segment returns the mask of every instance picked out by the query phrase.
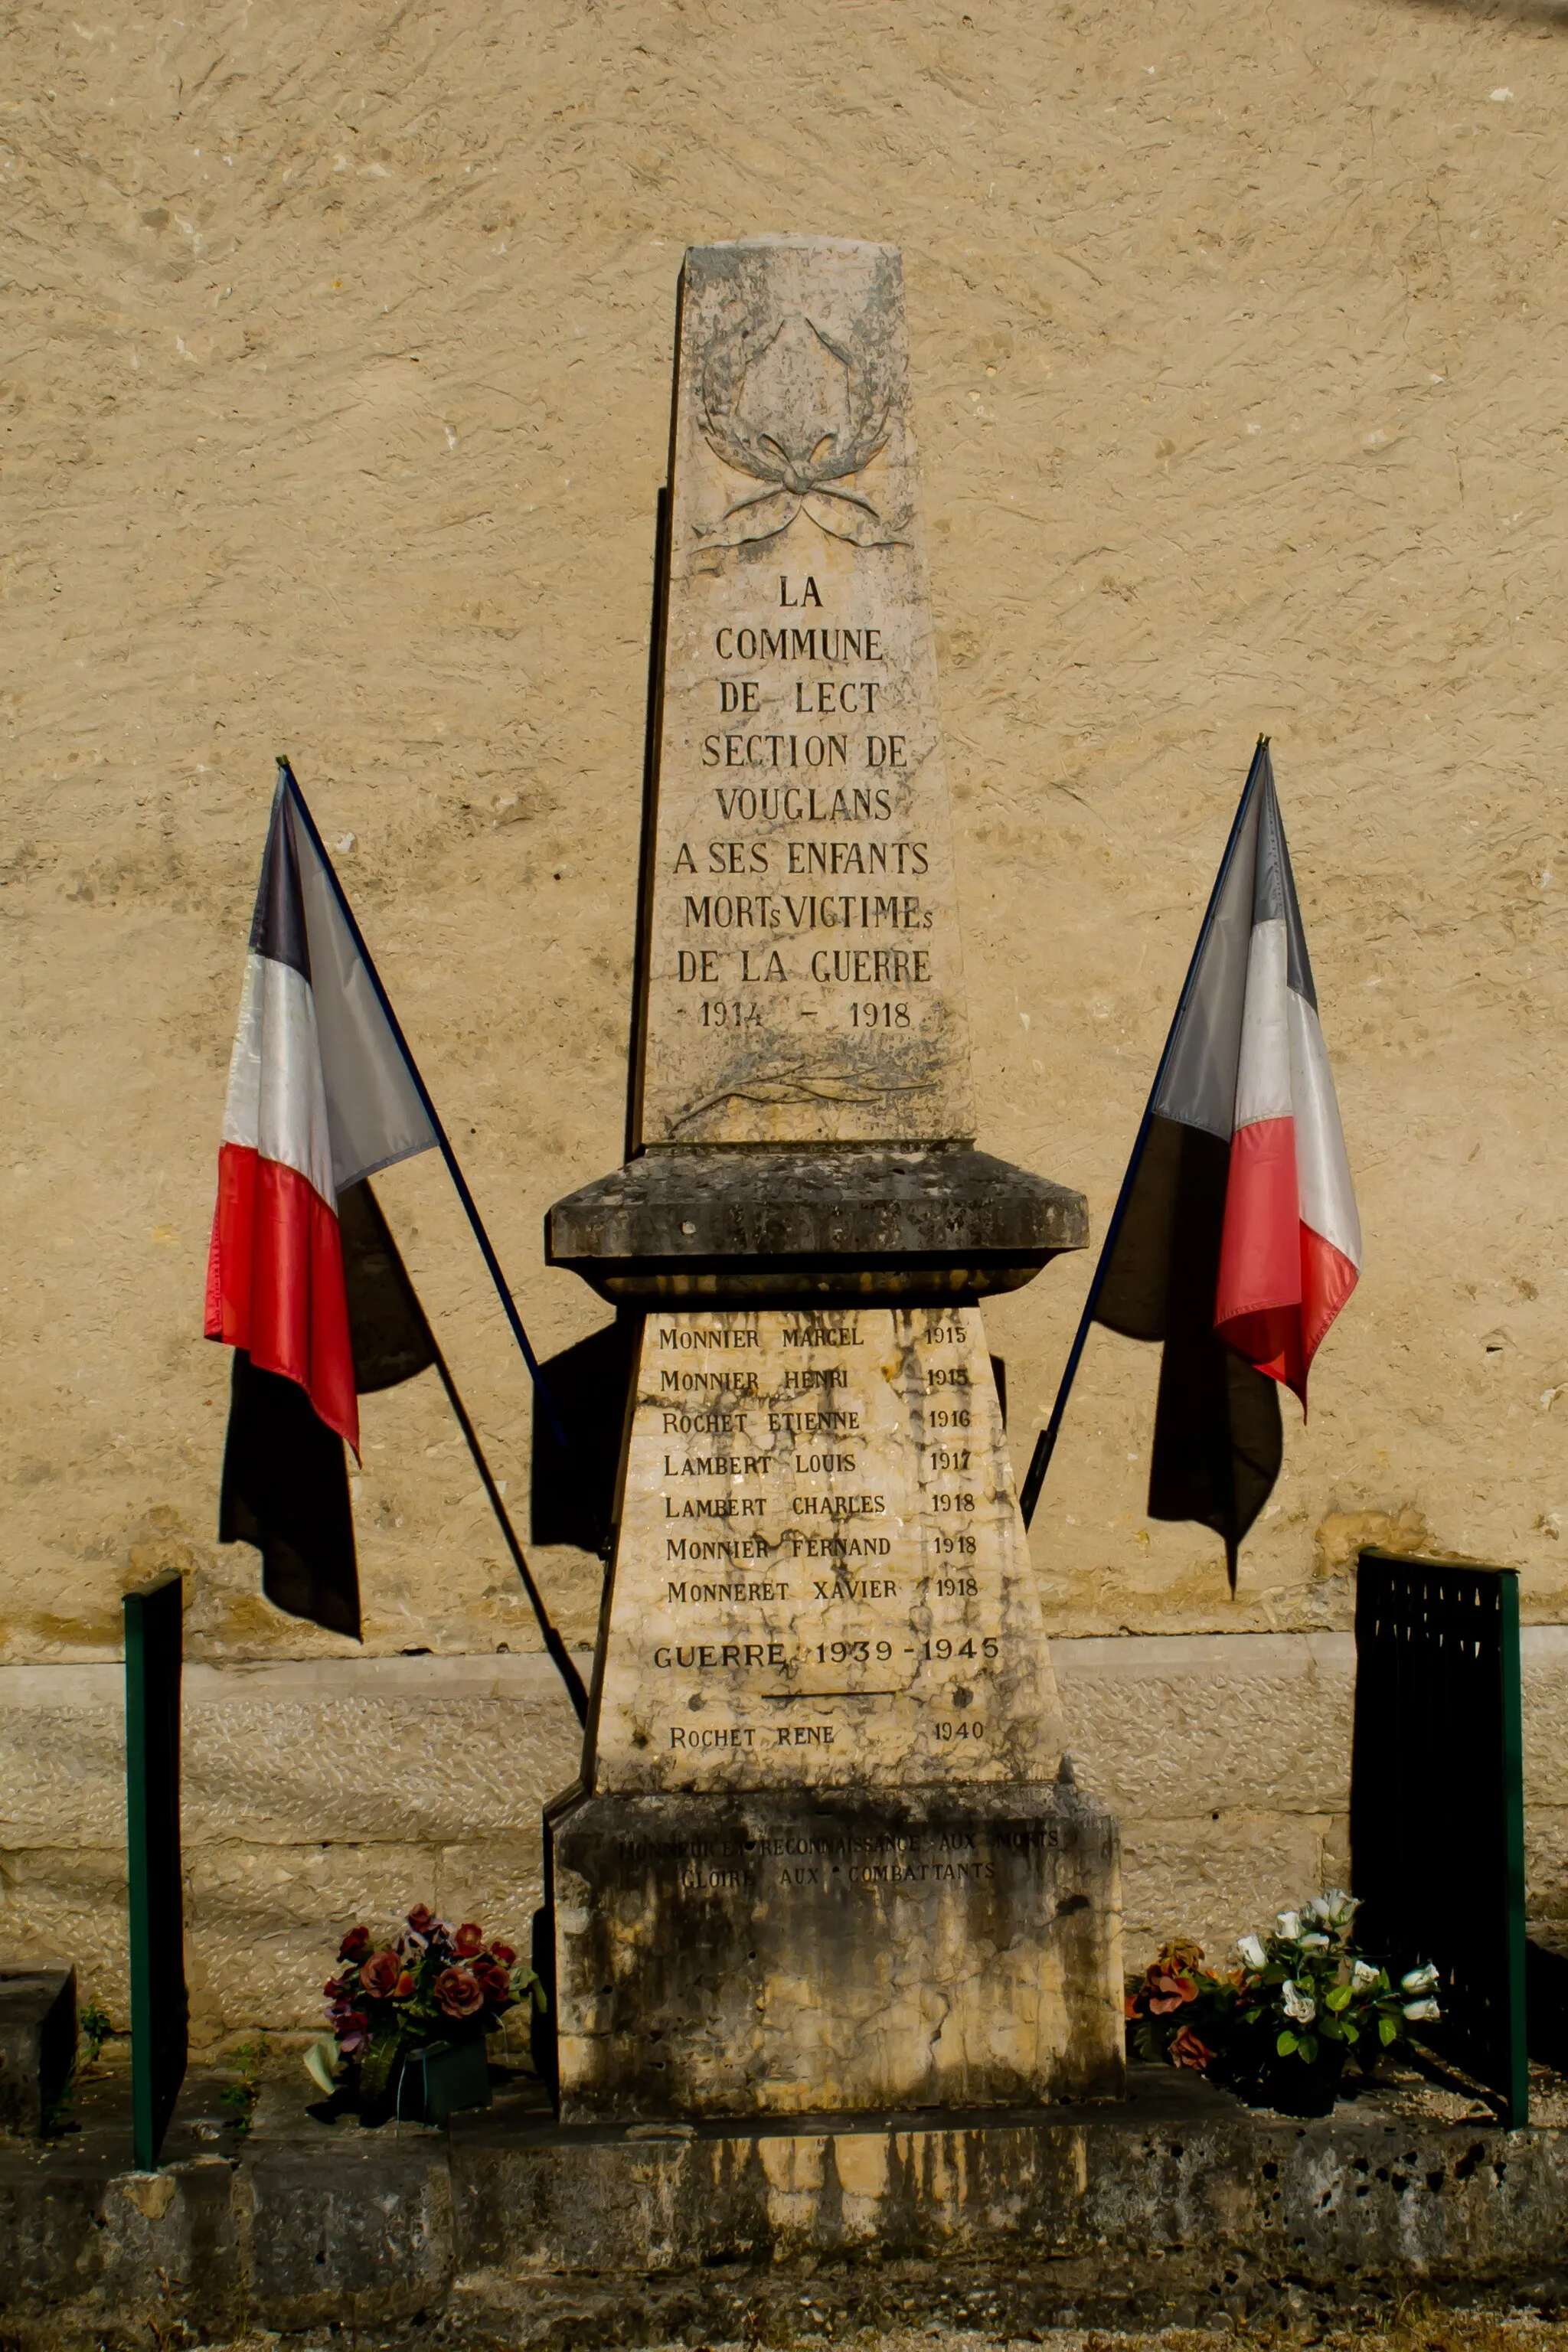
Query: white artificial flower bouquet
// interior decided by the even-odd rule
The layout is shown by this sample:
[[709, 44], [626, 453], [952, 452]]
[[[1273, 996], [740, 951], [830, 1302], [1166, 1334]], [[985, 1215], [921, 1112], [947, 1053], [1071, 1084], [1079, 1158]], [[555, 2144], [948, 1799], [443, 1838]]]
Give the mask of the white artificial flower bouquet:
[[1247, 1935], [1238, 1941], [1237, 2023], [1257, 2032], [1274, 2061], [1297, 2062], [1335, 2080], [1345, 2059], [1353, 2053], [1365, 2073], [1382, 2052], [1405, 2037], [1409, 2024], [1437, 2021], [1441, 2012], [1435, 1992], [1439, 1972], [1430, 1963], [1412, 1969], [1394, 1982], [1386, 1969], [1355, 1950], [1352, 1937], [1358, 1900], [1335, 1887], [1299, 1909], [1280, 1912], [1274, 1935]]
[[1335, 1887], [1300, 1908], [1279, 1913], [1275, 1933], [1241, 1937], [1233, 1966], [1211, 1970], [1199, 1946], [1186, 1942], [1167, 1942], [1142, 1978], [1128, 1979], [1125, 2003], [1131, 2055], [1203, 2073], [1251, 2098], [1304, 2116], [1331, 2110], [1343, 2062], [1352, 2055], [1363, 2074], [1415, 2024], [1438, 2020], [1437, 1969], [1429, 1964], [1411, 1969], [1395, 1983], [1384, 1965], [1356, 1949], [1353, 1933], [1358, 1901]]

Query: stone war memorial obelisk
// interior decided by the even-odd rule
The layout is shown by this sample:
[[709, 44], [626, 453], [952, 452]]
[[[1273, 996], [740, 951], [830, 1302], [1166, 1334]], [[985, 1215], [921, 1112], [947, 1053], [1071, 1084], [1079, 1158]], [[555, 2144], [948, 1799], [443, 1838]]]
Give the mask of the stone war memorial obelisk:
[[879, 245], [765, 237], [690, 250], [683, 266], [644, 859], [631, 1158], [550, 1212], [546, 1252], [641, 1323], [582, 1778], [546, 1814], [546, 1947], [563, 2121], [1013, 2106], [1119, 2095], [1123, 2084], [1119, 1873], [1116, 1823], [1063, 1767], [1059, 1710], [978, 1306], [1087, 1240], [1081, 1196], [978, 1152], [947, 791], [942, 769], [899, 252]]

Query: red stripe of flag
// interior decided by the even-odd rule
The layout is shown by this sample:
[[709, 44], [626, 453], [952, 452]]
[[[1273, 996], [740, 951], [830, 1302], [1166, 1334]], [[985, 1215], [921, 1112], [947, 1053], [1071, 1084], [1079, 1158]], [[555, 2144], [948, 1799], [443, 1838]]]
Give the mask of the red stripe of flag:
[[1232, 1141], [1215, 1300], [1215, 1328], [1223, 1339], [1258, 1370], [1293, 1390], [1306, 1411], [1308, 1372], [1318, 1345], [1357, 1284], [1357, 1269], [1351, 1260], [1303, 1222], [1300, 1213], [1294, 1118], [1258, 1120], [1237, 1131]]
[[303, 1176], [247, 1147], [226, 1142], [219, 1151], [219, 1178], [207, 1272], [205, 1336], [247, 1350], [256, 1366], [295, 1381], [306, 1391], [316, 1415], [359, 1452], [357, 1400], [340, 1232], [336, 1216]]
[[1260, 1119], [1237, 1130], [1232, 1139], [1215, 1299], [1215, 1324], [1224, 1339], [1264, 1372], [1293, 1389], [1305, 1405], [1307, 1362], [1302, 1345], [1300, 1234], [1294, 1118]]

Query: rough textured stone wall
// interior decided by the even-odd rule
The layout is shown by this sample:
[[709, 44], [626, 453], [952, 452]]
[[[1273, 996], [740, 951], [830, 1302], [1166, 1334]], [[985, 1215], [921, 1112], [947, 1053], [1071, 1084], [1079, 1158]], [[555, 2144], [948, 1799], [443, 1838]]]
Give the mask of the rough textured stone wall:
[[[575, 1726], [546, 1658], [516, 1656], [299, 1660], [188, 1669], [184, 1695], [185, 1913], [194, 2034], [202, 2042], [257, 2023], [287, 2030], [321, 2024], [320, 1988], [342, 1930], [361, 1917], [387, 1926], [416, 1899], [525, 1937], [541, 1893], [540, 1802], [571, 1780], [579, 1748]], [[1214, 1952], [1279, 1907], [1345, 1875], [1353, 1644], [1349, 1634], [1064, 1638], [1052, 1646], [1068, 1739], [1079, 1776], [1120, 1818], [1127, 1961], [1138, 1966], [1173, 1932], [1198, 1937]], [[121, 1677], [114, 1665], [0, 1667], [0, 1845], [5, 1957], [71, 1956], [91, 1993], [122, 2016], [126, 1995]], [[1528, 1866], [1532, 1915], [1568, 1929], [1568, 1781], [1560, 1727], [1568, 1716], [1568, 1628], [1542, 1627], [1524, 1634]]]
[[[540, 1264], [542, 1208], [620, 1157], [654, 493], [665, 461], [674, 276], [684, 244], [772, 227], [887, 238], [903, 247], [984, 1147], [1085, 1189], [1101, 1231], [1254, 738], [1270, 730], [1367, 1236], [1366, 1278], [1319, 1360], [1312, 1411], [1230, 1601], [1213, 1541], [1142, 1514], [1154, 1364], [1129, 1343], [1097, 1336], [1033, 1537], [1050, 1623], [1063, 1634], [1344, 1629], [1355, 1542], [1375, 1537], [1520, 1564], [1529, 1619], [1562, 1614], [1564, 1243], [1552, 1107], [1563, 1087], [1560, 634], [1564, 448], [1561, 134], [1568, 24], [1545, 0], [1289, 0], [1279, 8], [805, 0], [785, 14], [660, 0], [494, 11], [466, 0], [58, 11], [31, 0], [8, 19], [2, 153], [12, 260], [4, 328], [5, 967], [4, 1658], [17, 1666], [112, 1660], [123, 1588], [171, 1565], [190, 1579], [192, 1652], [208, 1663], [340, 1654], [259, 1601], [253, 1554], [212, 1544], [226, 1365], [198, 1334], [218, 1118], [274, 750], [291, 751], [545, 1353], [605, 1321], [584, 1286]], [[370, 1651], [527, 1652], [535, 1633], [431, 1378], [368, 1402], [358, 1502]], [[514, 1501], [528, 1491], [527, 1389], [445, 1180], [426, 1161], [384, 1180], [385, 1207]], [[1064, 1354], [1089, 1265], [1069, 1261], [990, 1311], [1020, 1465]], [[538, 1565], [572, 1639], [592, 1637], [598, 1563], [562, 1545]]]
[[[321, 1987], [343, 1929], [360, 1918], [388, 1928], [415, 1902], [518, 1936], [526, 1952], [531, 1915], [540, 1899], [540, 1799], [570, 1780], [578, 1753], [577, 1729], [548, 1660], [543, 1657], [342, 1659], [186, 1669], [184, 1694], [183, 1813], [186, 1943], [194, 2038], [205, 2042], [240, 2026], [319, 2027]], [[0, 1849], [5, 1854], [4, 1955], [64, 1953], [79, 1964], [86, 1988], [123, 2019], [127, 2000], [122, 1685], [117, 1668], [0, 1668]]]

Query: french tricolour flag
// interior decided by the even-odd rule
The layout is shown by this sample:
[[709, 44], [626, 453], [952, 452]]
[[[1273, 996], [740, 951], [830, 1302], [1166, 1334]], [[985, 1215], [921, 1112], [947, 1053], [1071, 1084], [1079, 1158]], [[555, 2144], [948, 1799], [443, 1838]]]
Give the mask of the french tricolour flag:
[[1021, 1498], [1027, 1521], [1048, 1466], [1090, 1322], [1163, 1347], [1149, 1490], [1151, 1517], [1199, 1521], [1223, 1537], [1233, 1586], [1239, 1546], [1270, 1494], [1282, 1461], [1279, 1386], [1305, 1400], [1311, 1359], [1357, 1282], [1363, 1251], [1356, 1206], [1268, 746], [1259, 743], [1047, 1429], [1038, 1441]]
[[438, 1139], [425, 1099], [362, 951], [340, 887], [292, 774], [280, 763], [253, 920], [225, 1111], [206, 1286], [205, 1335], [247, 1351], [253, 1365], [299, 1383], [320, 1420], [359, 1451], [357, 1397], [337, 1206], [338, 1194], [376, 1171], [435, 1147]]
[[1357, 1283], [1363, 1254], [1359, 1218], [1269, 755], [1265, 746], [1152, 1107], [1152, 1114], [1204, 1129], [1228, 1145], [1223, 1225], [1214, 1305], [1214, 1327], [1226, 1344], [1261, 1372], [1293, 1390], [1306, 1407], [1308, 1371], [1318, 1347]]

